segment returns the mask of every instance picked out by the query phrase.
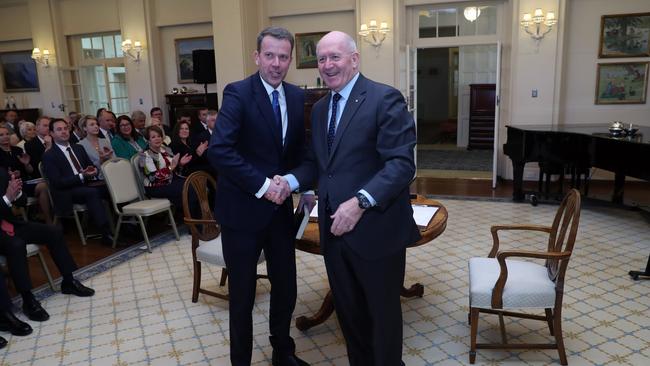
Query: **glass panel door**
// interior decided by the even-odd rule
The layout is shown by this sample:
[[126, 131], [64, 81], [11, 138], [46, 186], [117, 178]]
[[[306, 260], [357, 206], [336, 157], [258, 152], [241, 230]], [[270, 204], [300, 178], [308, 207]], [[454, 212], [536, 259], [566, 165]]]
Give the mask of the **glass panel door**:
[[88, 98], [84, 102], [84, 113], [95, 114], [96, 110], [100, 108], [110, 108], [109, 100], [107, 94], [105, 66], [101, 65], [97, 66], [82, 66], [80, 70], [81, 72], [81, 78], [83, 87]]
[[128, 114], [129, 110], [129, 106], [126, 79], [126, 70], [124, 66], [111, 66], [107, 68], [110, 102], [113, 112], [117, 115], [124, 114]]

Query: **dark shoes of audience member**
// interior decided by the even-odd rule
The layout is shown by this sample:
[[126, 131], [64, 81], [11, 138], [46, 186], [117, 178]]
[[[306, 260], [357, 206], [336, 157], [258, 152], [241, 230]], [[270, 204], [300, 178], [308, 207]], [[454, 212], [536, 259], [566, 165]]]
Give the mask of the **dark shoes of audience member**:
[[288, 355], [282, 356], [278, 355], [274, 350], [272, 356], [272, 366], [309, 366], [309, 364], [303, 360], [299, 358], [294, 355]]
[[[30, 293], [25, 297], [23, 299], [23, 312], [30, 320], [42, 322], [49, 319], [49, 315], [41, 305], [39, 301], [35, 299], [35, 297]], [[93, 296], [95, 292], [94, 290], [85, 286], [75, 279], [70, 280], [72, 281], [63, 281], [61, 284], [61, 292], [64, 294], [72, 294], [81, 297], [86, 297]]]
[[89, 297], [94, 295], [95, 291], [91, 288], [85, 286], [78, 280], [73, 278], [72, 280], [68, 281], [64, 280], [61, 284], [61, 292], [64, 294], [72, 294], [79, 297]]
[[[11, 310], [7, 310], [0, 313], [0, 331], [8, 331], [12, 334], [18, 336], [25, 336], [31, 334], [33, 330], [30, 325], [22, 321], [15, 316]], [[0, 341], [0, 343], [6, 344], [6, 340], [3, 339], [4, 342]]]

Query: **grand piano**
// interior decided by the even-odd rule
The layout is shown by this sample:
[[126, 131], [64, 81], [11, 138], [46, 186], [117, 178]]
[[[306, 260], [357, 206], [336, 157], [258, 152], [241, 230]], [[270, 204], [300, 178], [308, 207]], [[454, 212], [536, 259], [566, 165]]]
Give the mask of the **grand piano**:
[[523, 173], [525, 162], [541, 162], [588, 168], [593, 167], [615, 172], [614, 190], [611, 200], [616, 203], [623, 203], [623, 188], [626, 175], [645, 180], [650, 180], [650, 127], [644, 126], [635, 126], [639, 128], [634, 136], [614, 137], [609, 134], [608, 129], [609, 125], [591, 125], [566, 125], [555, 127], [531, 125], [519, 126], [507, 126], [507, 140], [503, 147], [505, 155], [509, 156], [513, 165], [513, 200], [520, 201], [524, 199], [523, 186]]

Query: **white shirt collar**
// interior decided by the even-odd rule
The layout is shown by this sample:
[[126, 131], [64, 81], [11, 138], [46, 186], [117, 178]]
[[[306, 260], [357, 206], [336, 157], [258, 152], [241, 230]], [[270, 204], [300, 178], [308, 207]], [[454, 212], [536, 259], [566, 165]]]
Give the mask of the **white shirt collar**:
[[273, 91], [276, 90], [279, 92], [279, 97], [283, 99], [285, 94], [284, 95], [283, 83], [279, 83], [281, 84], [276, 88], [274, 88], [263, 79], [260, 74], [260, 79], [268, 95], [270, 96]]

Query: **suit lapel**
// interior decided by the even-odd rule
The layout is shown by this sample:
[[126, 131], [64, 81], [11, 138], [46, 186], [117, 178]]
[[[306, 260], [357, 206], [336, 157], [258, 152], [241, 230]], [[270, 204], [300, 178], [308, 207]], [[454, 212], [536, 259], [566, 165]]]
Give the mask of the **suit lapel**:
[[252, 89], [253, 91], [255, 101], [264, 119], [263, 124], [265, 124], [272, 136], [276, 147], [281, 150], [281, 131], [277, 131], [273, 109], [271, 103], [258, 73], [252, 76], [251, 81], [253, 85]]
[[325, 170], [328, 160], [327, 141], [328, 116], [329, 104], [333, 94], [331, 92], [325, 96], [326, 100], [321, 105], [320, 110], [314, 110], [313, 117], [311, 122], [312, 138], [313, 139], [312, 143], [316, 150], [316, 156], [321, 156], [326, 158], [319, 160], [322, 166], [323, 170]]
[[283, 84], [284, 89], [286, 105], [287, 120], [287, 124], [286, 133], [284, 138], [283, 153], [287, 151], [287, 146], [293, 136], [294, 129], [296, 128], [295, 124], [296, 118], [296, 114], [300, 112], [299, 106], [296, 105], [298, 98], [294, 98], [291, 89], [287, 87], [286, 83]]
[[328, 159], [328, 164], [331, 162], [332, 158], [335, 154], [338, 146], [343, 134], [349, 125], [353, 117], [365, 99], [366, 90], [365, 83], [365, 79], [360, 74], [350, 94], [337, 127], [335, 136]]

